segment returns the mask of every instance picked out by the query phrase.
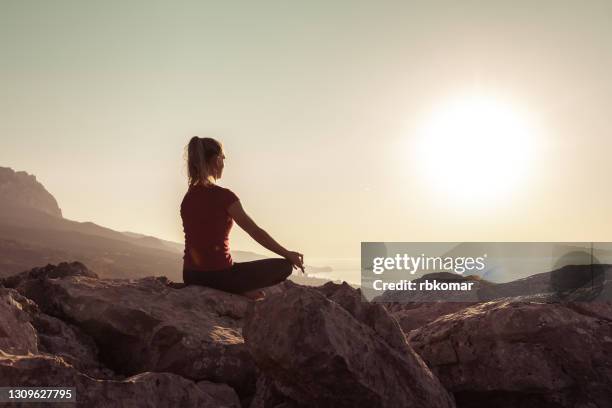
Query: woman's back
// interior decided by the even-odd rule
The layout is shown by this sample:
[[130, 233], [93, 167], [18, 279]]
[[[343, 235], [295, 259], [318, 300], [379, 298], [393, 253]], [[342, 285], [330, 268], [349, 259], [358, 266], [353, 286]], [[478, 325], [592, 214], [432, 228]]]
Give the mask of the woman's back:
[[210, 186], [195, 185], [189, 188], [181, 203], [181, 215], [185, 237], [184, 269], [201, 271], [226, 269], [232, 266], [233, 262], [229, 248], [229, 233], [234, 222], [226, 209], [239, 198], [230, 190], [214, 184]]
[[[289, 251], [273, 239], [265, 230], [261, 228], [246, 214], [238, 197], [231, 190], [216, 185], [215, 181], [223, 174], [225, 156], [220, 142], [213, 139], [194, 136], [190, 141], [187, 147], [188, 190], [181, 204], [181, 215], [185, 236], [185, 247], [183, 271], [183, 279], [186, 284], [195, 284], [207, 286], [232, 293], [238, 293], [254, 299], [260, 299], [264, 294], [258, 289], [280, 283], [290, 275], [294, 267], [303, 270], [303, 255], [295, 251]], [[261, 245], [267, 249], [283, 257], [234, 263], [230, 254], [228, 237], [234, 221]]]

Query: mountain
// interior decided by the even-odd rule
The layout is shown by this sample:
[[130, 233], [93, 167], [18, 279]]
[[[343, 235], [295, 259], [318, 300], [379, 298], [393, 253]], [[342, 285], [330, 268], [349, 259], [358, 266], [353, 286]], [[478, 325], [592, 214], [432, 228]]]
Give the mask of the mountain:
[[55, 198], [47, 191], [41, 183], [37, 181], [35, 176], [22, 171], [16, 172], [9, 168], [0, 167], [0, 197], [2, 197], [2, 204], [9, 205], [20, 208], [29, 209], [33, 209], [57, 218], [62, 218], [62, 213]]
[[135, 277], [159, 274], [166, 274], [176, 280], [180, 280], [181, 258], [176, 250], [161, 248], [155, 240], [135, 238], [91, 222], [78, 222], [64, 218], [56, 200], [35, 177], [24, 172], [16, 172], [9, 168], [0, 168], [0, 259], [0, 276], [5, 276], [41, 265], [60, 262], [70, 259], [86, 262], [103, 277]]

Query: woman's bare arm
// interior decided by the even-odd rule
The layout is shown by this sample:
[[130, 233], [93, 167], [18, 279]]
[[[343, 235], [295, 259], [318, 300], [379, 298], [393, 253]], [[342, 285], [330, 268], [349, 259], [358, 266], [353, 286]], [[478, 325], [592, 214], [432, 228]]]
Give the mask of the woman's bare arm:
[[228, 207], [228, 213], [240, 227], [244, 230], [256, 241], [267, 249], [285, 258], [290, 261], [294, 268], [299, 268], [304, 274], [303, 258], [303, 254], [294, 251], [290, 251], [286, 249], [272, 238], [266, 231], [261, 228], [247, 215], [242, 206], [240, 200], [237, 200]]
[[266, 231], [261, 228], [247, 215], [242, 206], [239, 199], [228, 207], [228, 212], [235, 222], [257, 242], [267, 249], [283, 257], [287, 257], [289, 251], [272, 238]]

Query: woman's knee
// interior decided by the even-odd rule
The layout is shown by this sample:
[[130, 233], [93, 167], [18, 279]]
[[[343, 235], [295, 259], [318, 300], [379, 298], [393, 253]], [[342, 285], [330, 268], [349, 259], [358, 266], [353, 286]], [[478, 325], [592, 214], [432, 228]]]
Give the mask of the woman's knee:
[[279, 258], [278, 260], [279, 266], [278, 264], [278, 269], [283, 278], [286, 278], [292, 274], [293, 267], [292, 263], [288, 260], [284, 258]]
[[293, 265], [288, 259], [282, 258], [273, 258], [268, 260], [271, 263], [268, 265], [271, 270], [270, 272], [274, 271], [275, 279], [286, 279], [290, 275], [293, 270]]

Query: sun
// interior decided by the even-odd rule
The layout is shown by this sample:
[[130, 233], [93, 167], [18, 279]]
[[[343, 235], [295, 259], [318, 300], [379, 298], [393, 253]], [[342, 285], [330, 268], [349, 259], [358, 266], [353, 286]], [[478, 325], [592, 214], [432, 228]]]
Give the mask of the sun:
[[428, 116], [417, 133], [417, 143], [414, 150], [419, 178], [434, 192], [445, 198], [471, 205], [475, 203], [489, 204], [494, 201], [506, 198], [517, 189], [529, 174], [529, 169], [534, 157], [534, 133], [526, 114], [522, 114], [515, 108], [499, 99], [476, 94], [451, 99], [443, 103]]

